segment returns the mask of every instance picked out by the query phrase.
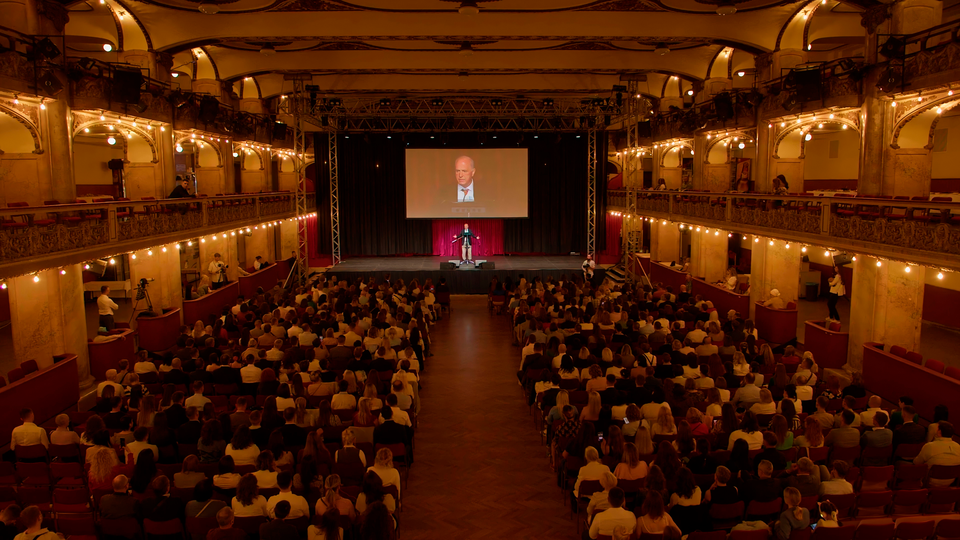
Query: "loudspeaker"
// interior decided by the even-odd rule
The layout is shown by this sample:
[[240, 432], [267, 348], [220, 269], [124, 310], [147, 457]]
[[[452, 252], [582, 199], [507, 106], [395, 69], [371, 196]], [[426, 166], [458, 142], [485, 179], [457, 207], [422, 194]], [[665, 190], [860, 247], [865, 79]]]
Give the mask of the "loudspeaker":
[[494, 270], [495, 268], [495, 263], [493, 262], [482, 262], [484, 263], [480, 263], [479, 268], [485, 270]]
[[650, 121], [637, 122], [637, 134], [638, 138], [641, 137], [651, 137], [652, 135]]
[[122, 159], [112, 159], [108, 161], [108, 168], [111, 170], [124, 170], [124, 163]]
[[725, 121], [733, 116], [733, 106], [731, 97], [729, 93], [724, 92], [714, 96], [713, 101], [717, 118], [721, 121]]
[[201, 99], [199, 109], [198, 120], [206, 124], [214, 122], [219, 112], [220, 107], [220, 103], [214, 96], [203, 96]]
[[45, 69], [38, 79], [39, 87], [45, 93], [52, 96], [59, 94], [63, 89], [63, 84], [53, 72]]
[[281, 140], [285, 139], [287, 131], [287, 125], [281, 122], [273, 123], [273, 131], [272, 135], [274, 140]]
[[113, 100], [117, 102], [136, 105], [140, 102], [140, 89], [143, 83], [143, 76], [141, 70], [131, 70], [118, 68], [114, 70], [113, 79]]
[[821, 72], [819, 67], [815, 68], [800, 70], [794, 69], [796, 85], [796, 91], [798, 99], [803, 102], [816, 101], [821, 99]]
[[36, 50], [45, 57], [50, 60], [57, 58], [61, 53], [60, 49], [55, 45], [51, 39], [48, 37], [37, 43]]
[[454, 270], [457, 268], [456, 264], [448, 262], [443, 262], [441, 263], [440, 264], [440, 270]]

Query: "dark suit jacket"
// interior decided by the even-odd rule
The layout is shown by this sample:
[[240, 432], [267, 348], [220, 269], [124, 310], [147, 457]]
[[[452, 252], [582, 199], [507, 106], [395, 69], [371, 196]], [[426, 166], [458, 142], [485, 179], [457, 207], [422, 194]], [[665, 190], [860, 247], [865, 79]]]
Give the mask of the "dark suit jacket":
[[532, 369], [549, 369], [550, 365], [549, 360], [539, 353], [535, 353], [528, 355], [523, 364], [522, 369], [524, 371]]
[[177, 439], [180, 443], [187, 444], [196, 444], [201, 434], [202, 424], [198, 421], [188, 421], [179, 427], [177, 431]]
[[751, 478], [745, 482], [743, 492], [744, 500], [756, 500], [762, 502], [767, 502], [772, 501], [782, 495], [778, 481], [772, 478], [762, 479], [751, 475]]
[[173, 404], [163, 412], [166, 413], [169, 429], [178, 430], [183, 425], [187, 423], [187, 418], [185, 408], [179, 404]]
[[926, 436], [926, 429], [915, 422], [901, 424], [894, 432], [893, 439], [894, 446], [902, 444], [916, 444], [925, 442]]
[[785, 478], [782, 483], [782, 488], [791, 487], [798, 489], [803, 497], [815, 496], [819, 495], [819, 490], [820, 482], [812, 475], [790, 475]]
[[410, 441], [412, 433], [412, 429], [407, 426], [401, 425], [391, 420], [383, 423], [375, 428], [374, 433], [374, 444], [396, 444], [401, 443], [408, 445]]
[[102, 416], [104, 421], [105, 427], [108, 429], [112, 429], [117, 430], [121, 429], [121, 420], [128, 415], [127, 413], [122, 411], [117, 413], [109, 412]]
[[173, 369], [165, 373], [164, 372], [162, 379], [164, 384], [183, 384], [185, 385], [189, 382], [190, 378], [188, 375], [181, 370], [177, 369]]
[[306, 438], [306, 431], [295, 424], [285, 424], [280, 428], [283, 436], [284, 445], [288, 447], [304, 446]]
[[264, 429], [262, 426], [254, 429], [250, 429], [250, 433], [251, 437], [256, 445], [260, 448], [266, 448], [268, 443], [269, 439], [270, 432], [265, 427]]
[[345, 369], [349, 362], [353, 360], [354, 356], [352, 347], [338, 345], [338, 346], [330, 350], [329, 369], [335, 371]]
[[167, 521], [175, 519], [183, 519], [184, 515], [184, 504], [181, 499], [167, 496], [167, 497], [154, 498], [145, 500], [142, 505], [143, 511], [143, 518], [155, 521]]
[[298, 538], [299, 534], [294, 526], [282, 520], [274, 520], [260, 525], [259, 532], [260, 540], [289, 540]]
[[100, 501], [100, 517], [104, 519], [116, 519], [130, 517], [140, 518], [140, 503], [132, 496], [128, 494], [124, 494], [110, 493], [102, 497]]

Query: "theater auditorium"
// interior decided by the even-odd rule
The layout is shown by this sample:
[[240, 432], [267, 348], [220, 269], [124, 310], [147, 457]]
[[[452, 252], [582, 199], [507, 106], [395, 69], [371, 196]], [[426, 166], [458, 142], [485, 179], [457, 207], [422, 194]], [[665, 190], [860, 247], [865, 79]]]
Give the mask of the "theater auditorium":
[[0, 3], [0, 540], [434, 540], [438, 539], [663, 540], [925, 540], [960, 538], [960, 449], [955, 419], [960, 405], [960, 4], [945, 0], [8, 0]]

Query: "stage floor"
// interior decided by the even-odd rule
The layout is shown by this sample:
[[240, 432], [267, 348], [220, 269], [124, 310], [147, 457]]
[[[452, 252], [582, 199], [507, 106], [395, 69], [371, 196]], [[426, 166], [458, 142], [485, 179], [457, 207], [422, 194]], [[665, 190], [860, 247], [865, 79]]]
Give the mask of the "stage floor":
[[[346, 260], [328, 270], [328, 272], [387, 272], [439, 270], [440, 264], [455, 259], [451, 257], [431, 256], [433, 257], [398, 257], [356, 258]], [[476, 259], [495, 263], [496, 270], [541, 270], [545, 269], [556, 270], [579, 271], [584, 258], [571, 256], [490, 256]], [[472, 271], [461, 269], [457, 271]]]

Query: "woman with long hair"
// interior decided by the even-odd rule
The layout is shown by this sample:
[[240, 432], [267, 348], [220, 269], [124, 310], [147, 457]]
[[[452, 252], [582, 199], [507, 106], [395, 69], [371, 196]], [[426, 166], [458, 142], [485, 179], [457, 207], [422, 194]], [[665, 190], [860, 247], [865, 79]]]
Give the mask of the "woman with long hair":
[[746, 357], [743, 352], [736, 351], [733, 355], [733, 371], [734, 375], [742, 377], [743, 376], [750, 372], [750, 367], [747, 361]]
[[378, 502], [385, 504], [392, 514], [396, 508], [396, 502], [394, 498], [391, 494], [385, 492], [382, 480], [378, 475], [373, 472], [367, 472], [363, 478], [361, 493], [357, 495], [356, 506], [357, 511], [362, 514], [366, 509], [368, 505]]
[[661, 407], [656, 421], [653, 425], [651, 429], [653, 435], [675, 435], [677, 431], [673, 415], [670, 409], [665, 406]]
[[319, 405], [317, 416], [317, 422], [316, 424], [318, 428], [333, 427], [342, 425], [340, 418], [332, 412], [330, 401], [322, 401]]
[[259, 488], [257, 477], [253, 474], [248, 473], [241, 477], [236, 487], [236, 494], [231, 501], [231, 505], [235, 516], [240, 517], [268, 516], [267, 503], [266, 498], [258, 493]]
[[137, 457], [130, 480], [130, 486], [133, 492], [139, 494], [145, 494], [150, 484], [158, 473], [152, 449], [143, 449]]
[[201, 434], [197, 444], [197, 448], [200, 462], [205, 463], [211, 463], [218, 462], [224, 453], [227, 442], [222, 437], [220, 422], [216, 420], [212, 420], [204, 423], [201, 429]]
[[672, 493], [668, 507], [669, 510], [675, 506], [698, 506], [701, 502], [701, 491], [696, 482], [693, 472], [688, 467], [683, 467], [678, 471], [676, 486], [676, 490]]
[[236, 465], [255, 465], [257, 458], [260, 453], [260, 448], [253, 442], [248, 426], [241, 426], [236, 430], [230, 443], [226, 446], [225, 455], [231, 457]]
[[308, 536], [308, 540], [343, 540], [343, 530], [339, 525], [340, 514], [336, 509], [332, 509], [322, 514], [316, 514], [320, 516], [319, 525], [310, 525], [307, 530]]
[[287, 451], [284, 443], [282, 430], [276, 428], [269, 436], [266, 450], [270, 451], [274, 457], [275, 463], [275, 468], [278, 472], [283, 471], [289, 471], [293, 469], [295, 458], [292, 452]]
[[632, 480], [641, 479], [647, 476], [648, 472], [647, 463], [639, 459], [639, 454], [635, 443], [626, 443], [624, 446], [624, 451], [622, 455], [621, 461], [616, 467], [613, 474], [620, 480]]
[[361, 520], [359, 540], [395, 540], [396, 536], [396, 524], [389, 509], [382, 503], [374, 503], [369, 505]]
[[798, 447], [815, 448], [823, 447], [824, 443], [824, 437], [822, 431], [822, 427], [819, 421], [813, 416], [807, 416], [804, 422], [804, 434], [796, 437], [794, 444]]
[[681, 467], [682, 463], [676, 450], [671, 442], [662, 440], [659, 444], [654, 464], [658, 466], [666, 479], [668, 486], [673, 486], [677, 473]]
[[89, 489], [112, 489], [112, 482], [115, 477], [120, 474], [129, 474], [130, 467], [120, 463], [115, 449], [108, 444], [104, 446], [94, 446], [88, 450], [88, 462], [90, 466], [88, 473], [88, 481]]
[[716, 436], [715, 442], [716, 448], [724, 448], [729, 447], [731, 435], [739, 428], [739, 422], [734, 405], [729, 402], [722, 404], [721, 410], [720, 421], [716, 422], [712, 431]]
[[372, 471], [378, 474], [382, 480], [384, 486], [392, 485], [396, 487], [399, 495], [401, 487], [400, 476], [398, 471], [393, 465], [393, 454], [389, 448], [380, 448], [376, 453], [375, 461], [374, 465], [368, 468], [367, 471]]
[[568, 354], [564, 354], [561, 358], [558, 374], [559, 374], [561, 379], [580, 379], [580, 371], [575, 367], [572, 356]]
[[663, 535], [666, 529], [671, 528], [679, 530], [679, 528], [664, 508], [664, 502], [661, 493], [654, 491], [648, 491], [644, 499], [642, 507], [642, 514], [637, 523], [637, 534]]
[[768, 415], [776, 413], [776, 403], [774, 403], [773, 396], [770, 390], [766, 388], [761, 388], [759, 393], [760, 401], [753, 404], [748, 411], [758, 415]]
[[295, 424], [300, 427], [308, 430], [312, 428], [312, 418], [308, 410], [308, 401], [303, 397], [297, 397], [295, 401]]
[[274, 454], [269, 450], [264, 450], [257, 456], [255, 465], [258, 469], [252, 474], [256, 477], [258, 487], [267, 489], [276, 487], [278, 472], [275, 465]]
[[788, 429], [788, 424], [786, 419], [783, 415], [777, 414], [771, 420], [769, 430], [776, 436], [777, 440], [776, 450], [786, 450], [793, 447], [793, 432]]
[[777, 362], [771, 348], [768, 344], [764, 343], [764, 344], [760, 346], [759, 353], [757, 359], [758, 360], [762, 359], [763, 364], [769, 368], [774, 368]]
[[637, 432], [635, 438], [635, 442], [638, 452], [641, 456], [648, 456], [654, 454], [655, 450], [650, 432], [648, 428], [642, 426], [637, 429]]
[[571, 406], [575, 417], [578, 417], [579, 412], [575, 406], [570, 405], [569, 400], [569, 392], [566, 390], [560, 390], [556, 396], [556, 405], [552, 408], [550, 410], [546, 418], [546, 423], [551, 425], [555, 422], [560, 421], [564, 419], [562, 413], [565, 406], [569, 405]]
[[341, 480], [338, 474], [332, 474], [326, 477], [324, 484], [324, 493], [322, 498], [318, 499], [315, 510], [316, 515], [322, 515], [331, 509], [337, 509], [340, 515], [349, 517], [352, 522], [356, 517], [356, 511], [353, 504], [350, 500], [340, 495]]
[[[378, 398], [378, 389], [376, 384], [372, 380], [367, 380], [363, 389], [363, 395], [360, 399], [358, 405], [362, 404], [364, 402], [369, 402], [369, 407], [371, 411], [381, 409], [383, 405], [382, 400]], [[395, 374], [393, 378], [396, 379], [397, 375]], [[401, 380], [407, 380], [405, 378]]]
[[677, 426], [677, 438], [673, 441], [673, 445], [683, 459], [688, 459], [692, 453], [696, 450], [696, 444], [692, 434], [690, 425], [688, 421], [685, 419], [679, 422]]
[[795, 402], [789, 399], [783, 399], [779, 404], [779, 411], [785, 419], [789, 430], [796, 430], [801, 428], [801, 423], [797, 414]]
[[354, 414], [353, 425], [357, 427], [372, 427], [376, 426], [378, 418], [373, 415], [370, 408], [371, 406], [372, 400], [366, 399], [361, 399], [358, 405], [358, 411]]
[[181, 472], [173, 474], [173, 483], [175, 487], [182, 489], [189, 489], [194, 487], [206, 478], [205, 474], [199, 470], [199, 460], [196, 455], [190, 454], [183, 459]]
[[137, 427], [153, 427], [154, 417], [156, 413], [156, 405], [154, 396], [144, 396], [140, 403], [139, 412], [137, 416]]
[[600, 393], [593, 391], [588, 394], [588, 403], [580, 414], [580, 421], [592, 421], [594, 422], [599, 421], [601, 409], [602, 407]]
[[625, 440], [619, 427], [615, 425], [611, 425], [608, 429], [607, 437], [601, 443], [601, 451], [604, 457], [609, 457], [616, 462], [620, 462], [624, 449]]
[[741, 421], [739, 428], [730, 435], [728, 446], [728, 450], [732, 450], [736, 440], [741, 439], [746, 440], [750, 450], [757, 450], [761, 449], [762, 441], [762, 433], [759, 429], [758, 421], [755, 413], [751, 410], [745, 412]]
[[[101, 431], [106, 432], [105, 424], [101, 416], [93, 415], [86, 420], [86, 428], [81, 438], [81, 443], [87, 445], [95, 445], [95, 435]], [[109, 442], [109, 433], [108, 433], [106, 446], [111, 446]]]

